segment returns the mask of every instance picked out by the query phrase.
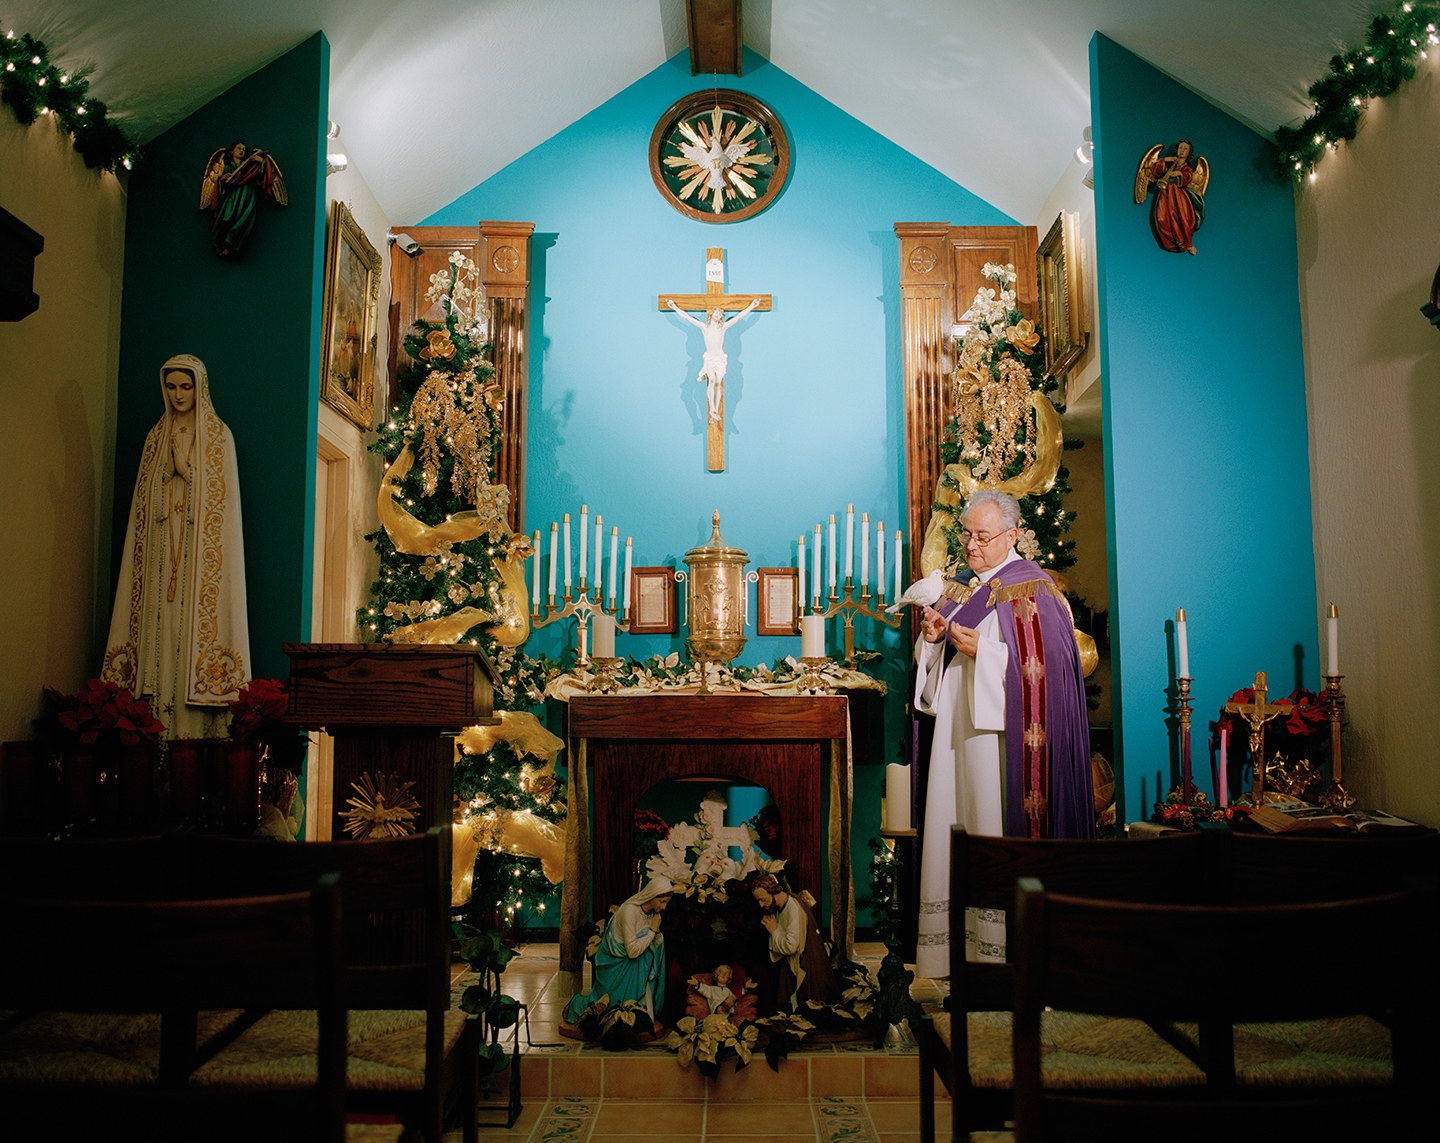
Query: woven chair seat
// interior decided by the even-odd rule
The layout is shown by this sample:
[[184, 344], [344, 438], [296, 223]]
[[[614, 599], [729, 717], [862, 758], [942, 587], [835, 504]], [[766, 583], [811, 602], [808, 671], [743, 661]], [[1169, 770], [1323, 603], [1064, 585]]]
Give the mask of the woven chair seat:
[[[122, 1014], [45, 1011], [18, 1018], [0, 1033], [0, 1086], [11, 1084], [66, 1086], [145, 1087], [159, 1083], [161, 1017], [157, 1014]], [[197, 1023], [197, 1042], [203, 1045], [231, 1027], [241, 1014], [239, 1010], [200, 1012]], [[309, 1081], [314, 1081], [313, 1061]]]

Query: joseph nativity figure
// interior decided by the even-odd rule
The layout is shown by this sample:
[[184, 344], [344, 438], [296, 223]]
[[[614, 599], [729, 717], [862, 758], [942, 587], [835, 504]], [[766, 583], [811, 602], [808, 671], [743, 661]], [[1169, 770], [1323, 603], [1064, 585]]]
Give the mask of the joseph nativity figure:
[[666, 956], [663, 936], [660, 932], [661, 914], [673, 896], [673, 886], [668, 879], [656, 877], [649, 880], [641, 890], [624, 901], [609, 918], [594, 957], [594, 974], [591, 993], [573, 995], [565, 1010], [565, 1023], [575, 1024], [592, 1002], [606, 996], [611, 1008], [633, 1000], [655, 1020], [661, 1010], [665, 996]]
[[194, 356], [182, 354], [169, 359], [160, 370], [166, 412], [146, 436], [128, 518], [119, 578], [102, 677], [148, 699], [168, 738], [221, 737], [227, 732], [228, 706], [248, 679], [249, 653], [238, 471], [232, 436], [211, 405], [205, 366]]
[[[933, 978], [949, 975], [949, 835], [953, 824], [979, 835], [1057, 838], [1094, 838], [1093, 787], [1083, 677], [1070, 608], [1050, 574], [1014, 551], [1020, 520], [1019, 504], [1006, 493], [984, 489], [972, 495], [962, 520], [962, 536], [970, 577], [948, 581], [934, 607], [924, 607], [923, 633], [916, 645], [915, 710], [935, 717], [922, 837], [921, 903], [916, 966], [917, 976]], [[1004, 919], [968, 918], [967, 942], [976, 942], [973, 959], [1003, 955]]]
[[761, 923], [767, 934], [769, 955], [777, 970], [774, 1007], [782, 1011], [799, 1011], [811, 999], [825, 1005], [837, 1004], [841, 998], [841, 989], [810, 906], [798, 895], [787, 891], [772, 874], [757, 871], [746, 877], [745, 884], [761, 911]]

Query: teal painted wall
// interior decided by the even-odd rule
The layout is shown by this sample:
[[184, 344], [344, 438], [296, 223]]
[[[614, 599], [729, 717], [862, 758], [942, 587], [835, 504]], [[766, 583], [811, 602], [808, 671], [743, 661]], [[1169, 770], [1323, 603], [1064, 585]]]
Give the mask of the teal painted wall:
[[[164, 411], [158, 370], [173, 353], [191, 352], [206, 364], [214, 408], [235, 437], [244, 529], [252, 677], [286, 677], [289, 667], [280, 645], [309, 639], [318, 387], [325, 225], [324, 148], [328, 101], [329, 45], [318, 33], [154, 139], [131, 177], [126, 230], [116, 458], [115, 545], [119, 551], [144, 436]], [[263, 206], [244, 257], [231, 262], [214, 254], [205, 215], [198, 207], [203, 170], [212, 152], [240, 138], [272, 153], [283, 173], [290, 197], [288, 207]]]
[[[1272, 697], [1321, 685], [1293, 192], [1269, 177], [1268, 141], [1101, 34], [1091, 41], [1091, 104], [1096, 153], [1097, 264], [1110, 559], [1112, 665], [1116, 691], [1115, 721], [1123, 779], [1121, 821], [1144, 818], [1178, 778], [1177, 748], [1166, 721], [1175, 672], [1173, 622], [1177, 608], [1186, 609], [1195, 724], [1192, 739], [1198, 784], [1213, 795], [1207, 749], [1208, 727], [1229, 695], [1266, 670]], [[1197, 256], [1164, 252], [1150, 234], [1147, 205], [1135, 205], [1133, 191], [1138, 161], [1155, 142], [1169, 147], [1186, 137], [1211, 166], [1205, 221], [1195, 237]]]
[[[481, 219], [521, 219], [535, 222], [526, 528], [541, 531], [547, 554], [550, 523], [585, 504], [635, 540], [635, 564], [683, 566], [685, 551], [708, 540], [712, 510], [720, 510], [724, 540], [749, 552], [750, 568], [793, 565], [798, 535], [837, 512], [842, 528], [846, 504], [895, 530], [903, 498], [897, 221], [945, 219], [956, 225], [1013, 224], [1013, 220], [826, 101], [765, 60], [747, 52], [743, 77], [725, 77], [720, 85], [749, 92], [775, 109], [792, 140], [792, 170], [785, 192], [765, 213], [744, 222], [716, 225], [689, 220], [662, 201], [648, 173], [647, 146], [655, 122], [675, 100], [712, 82], [692, 75], [683, 52], [429, 218], [425, 225], [473, 225]], [[656, 307], [661, 292], [703, 292], [705, 251], [711, 245], [726, 249], [727, 290], [773, 294], [774, 309], [743, 318], [726, 334], [726, 470], [706, 472], [701, 332]], [[909, 656], [907, 636], [860, 619], [856, 643], [885, 653], [879, 673], [891, 688], [877, 762], [899, 757]], [[877, 766], [856, 776], [856, 873], [868, 885], [867, 838], [878, 830], [881, 771]], [[799, 639], [752, 636], [739, 661], [751, 664], [799, 654]], [[638, 658], [684, 648], [680, 639], [620, 636], [616, 652]], [[528, 651], [560, 655], [558, 624], [532, 635]], [[832, 621], [830, 646], [840, 646], [840, 626]]]

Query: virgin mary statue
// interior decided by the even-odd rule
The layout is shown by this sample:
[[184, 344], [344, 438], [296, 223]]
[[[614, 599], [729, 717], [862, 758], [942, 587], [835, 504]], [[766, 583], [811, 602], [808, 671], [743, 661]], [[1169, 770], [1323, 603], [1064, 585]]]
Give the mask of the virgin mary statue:
[[225, 732], [226, 705], [248, 679], [249, 652], [238, 476], [233, 439], [212, 408], [205, 366], [196, 357], [182, 354], [167, 360], [160, 372], [166, 413], [147, 434], [133, 494], [102, 676], [148, 699], [168, 738], [218, 737]]

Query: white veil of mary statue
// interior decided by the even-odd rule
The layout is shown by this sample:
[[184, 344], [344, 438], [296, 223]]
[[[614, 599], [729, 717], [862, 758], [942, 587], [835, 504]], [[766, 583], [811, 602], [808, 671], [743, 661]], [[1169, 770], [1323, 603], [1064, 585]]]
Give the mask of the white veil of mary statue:
[[226, 732], [227, 705], [249, 678], [249, 652], [238, 474], [233, 438], [212, 408], [205, 367], [198, 358], [183, 354], [170, 358], [160, 370], [165, 412], [146, 437], [133, 494], [102, 677], [149, 699], [155, 716], [166, 726], [165, 738], [219, 737]]

